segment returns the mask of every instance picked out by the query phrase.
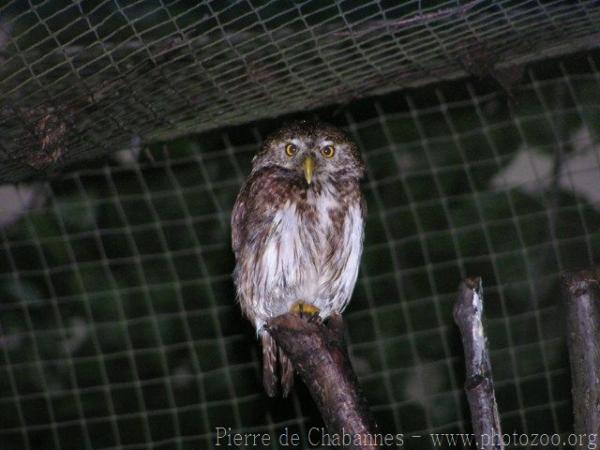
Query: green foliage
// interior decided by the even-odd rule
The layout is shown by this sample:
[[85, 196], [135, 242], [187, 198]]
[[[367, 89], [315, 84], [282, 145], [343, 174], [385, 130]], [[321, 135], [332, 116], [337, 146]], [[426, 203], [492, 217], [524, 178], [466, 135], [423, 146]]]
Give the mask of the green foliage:
[[[229, 239], [229, 212], [260, 136], [278, 126], [279, 120], [230, 128], [152, 146], [139, 154], [139, 165], [105, 161], [46, 183], [46, 201], [5, 230], [0, 255], [0, 400], [3, 412], [1, 448], [82, 448], [112, 447], [164, 440], [169, 448], [209, 448], [215, 426], [277, 433], [286, 425], [304, 435], [307, 427], [321, 424], [304, 388], [298, 387], [298, 401], [266, 400], [261, 388], [254, 330], [240, 315], [230, 277], [233, 263]], [[554, 175], [567, 166], [568, 156], [590, 152], [573, 141], [577, 132], [588, 129], [592, 146], [599, 145], [598, 82], [595, 74], [543, 79], [545, 71], [532, 73], [510, 95], [481, 81], [468, 81], [480, 92], [473, 101], [463, 80], [435, 88], [462, 100], [443, 103], [426, 88], [348, 104], [343, 118], [333, 108], [317, 112], [320, 116], [347, 128], [360, 144], [369, 170], [365, 186], [369, 209], [361, 276], [347, 316], [349, 341], [356, 368], [385, 432], [419, 433], [428, 428], [457, 431], [469, 427], [463, 394], [462, 348], [450, 313], [460, 277], [482, 275], [486, 292], [487, 327], [497, 385], [498, 402], [508, 430], [535, 432], [564, 431], [569, 425], [568, 367], [557, 308], [557, 273], [565, 268], [592, 264], [600, 259], [600, 205], [586, 194], [556, 183]], [[554, 171], [534, 179], [535, 189], [495, 183], [525, 148], [550, 159]], [[420, 99], [419, 108], [411, 109], [409, 99]]]

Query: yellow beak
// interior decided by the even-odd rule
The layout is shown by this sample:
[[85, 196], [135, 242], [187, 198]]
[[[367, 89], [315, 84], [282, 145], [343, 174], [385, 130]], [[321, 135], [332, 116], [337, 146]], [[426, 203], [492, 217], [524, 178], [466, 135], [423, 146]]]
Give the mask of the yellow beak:
[[314, 159], [312, 156], [308, 156], [304, 161], [303, 165], [305, 178], [308, 184], [310, 185], [312, 181], [314, 169], [314, 165], [315, 165]]

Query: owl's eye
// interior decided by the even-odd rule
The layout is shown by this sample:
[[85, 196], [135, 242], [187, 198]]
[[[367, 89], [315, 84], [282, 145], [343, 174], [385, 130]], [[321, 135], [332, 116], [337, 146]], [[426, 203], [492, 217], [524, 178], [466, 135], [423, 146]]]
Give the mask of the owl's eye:
[[294, 144], [288, 143], [285, 148], [285, 153], [286, 151], [287, 156], [291, 157], [296, 153], [297, 149], [297, 148]]
[[335, 154], [335, 147], [332, 145], [327, 145], [329, 146], [325, 146], [321, 151], [322, 155], [327, 158], [332, 158]]

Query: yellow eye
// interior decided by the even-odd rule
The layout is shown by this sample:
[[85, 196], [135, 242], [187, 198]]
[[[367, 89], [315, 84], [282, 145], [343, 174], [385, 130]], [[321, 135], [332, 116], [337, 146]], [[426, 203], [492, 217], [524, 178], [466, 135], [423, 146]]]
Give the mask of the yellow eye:
[[285, 148], [285, 151], [288, 156], [291, 157], [295, 154], [297, 149], [295, 145], [290, 143], [288, 143]]
[[335, 149], [333, 145], [327, 145], [329, 146], [325, 146], [321, 151], [323, 156], [327, 158], [332, 158], [335, 154]]

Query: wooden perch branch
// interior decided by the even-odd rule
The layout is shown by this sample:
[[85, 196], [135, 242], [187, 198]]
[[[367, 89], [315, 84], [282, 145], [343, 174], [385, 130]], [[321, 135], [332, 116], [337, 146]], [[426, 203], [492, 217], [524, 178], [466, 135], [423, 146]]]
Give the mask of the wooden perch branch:
[[327, 325], [293, 313], [289, 313], [271, 319], [267, 324], [267, 329], [292, 362], [296, 371], [304, 381], [318, 407], [329, 433], [341, 438], [348, 435], [352, 442], [343, 448], [360, 450], [381, 448], [376, 444], [375, 437], [376, 426], [351, 365], [343, 337], [344, 324], [341, 316], [335, 315], [329, 319]]
[[[568, 345], [570, 360], [572, 380], [572, 389], [574, 416], [574, 431], [585, 436], [597, 436], [600, 432], [600, 272], [600, 267], [594, 269], [563, 273], [562, 278], [563, 297], [566, 305], [567, 317]], [[584, 442], [583, 448], [587, 448], [588, 443]]]
[[455, 304], [453, 313], [454, 319], [460, 330], [465, 354], [466, 374], [465, 389], [470, 408], [473, 432], [477, 440], [477, 448], [487, 450], [504, 448], [493, 384], [491, 366], [488, 347], [482, 321], [483, 309], [481, 278], [466, 278], [460, 285], [458, 298]]

